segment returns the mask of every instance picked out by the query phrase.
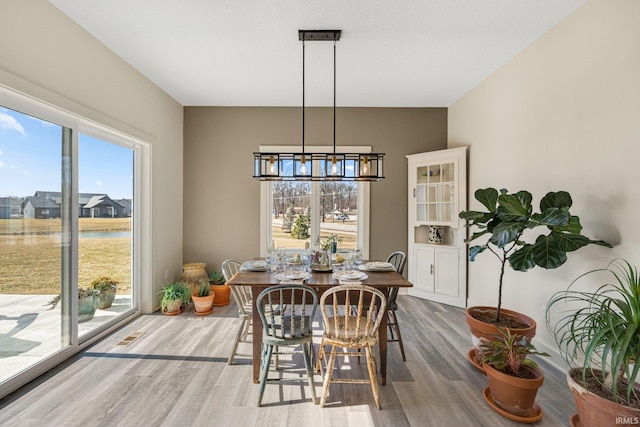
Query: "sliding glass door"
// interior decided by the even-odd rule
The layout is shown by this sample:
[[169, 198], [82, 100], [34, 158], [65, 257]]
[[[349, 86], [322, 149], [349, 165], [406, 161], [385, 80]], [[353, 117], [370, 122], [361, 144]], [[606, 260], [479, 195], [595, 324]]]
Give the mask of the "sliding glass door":
[[135, 214], [136, 147], [124, 137], [70, 118], [64, 114], [43, 114], [48, 120], [39, 119], [37, 106], [28, 114], [0, 105], [0, 385], [17, 378], [45, 361], [58, 358], [57, 354], [73, 349], [136, 310]]

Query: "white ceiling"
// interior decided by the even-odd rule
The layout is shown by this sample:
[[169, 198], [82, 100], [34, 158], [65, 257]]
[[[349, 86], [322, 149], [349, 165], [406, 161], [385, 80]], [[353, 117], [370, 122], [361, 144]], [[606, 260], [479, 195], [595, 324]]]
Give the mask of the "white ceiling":
[[[302, 45], [296, 32], [300, 29], [341, 29], [343, 37], [337, 43], [337, 105], [373, 107], [447, 107], [587, 1], [585, 0], [180, 0], [104, 0], [100, 1], [48, 0], [184, 106], [300, 106], [302, 101]], [[306, 105], [332, 106], [332, 42], [313, 41], [306, 44]]]

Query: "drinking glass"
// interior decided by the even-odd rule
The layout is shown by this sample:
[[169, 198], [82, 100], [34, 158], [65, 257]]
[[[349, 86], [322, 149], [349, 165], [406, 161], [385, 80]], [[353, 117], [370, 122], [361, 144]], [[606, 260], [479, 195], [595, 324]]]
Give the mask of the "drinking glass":
[[354, 264], [356, 268], [358, 268], [362, 262], [362, 250], [359, 248], [357, 248], [353, 250], [351, 258], [353, 263]]
[[265, 260], [268, 266], [268, 270], [269, 272], [273, 272], [273, 265], [275, 261], [276, 257], [276, 255], [274, 251], [270, 249], [266, 252]]

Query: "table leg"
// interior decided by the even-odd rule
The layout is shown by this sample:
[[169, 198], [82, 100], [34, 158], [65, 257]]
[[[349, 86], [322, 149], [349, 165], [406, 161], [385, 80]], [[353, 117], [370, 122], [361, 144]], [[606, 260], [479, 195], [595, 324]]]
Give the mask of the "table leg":
[[[259, 316], [257, 309], [255, 308], [255, 298], [252, 302], [254, 305], [252, 312], [252, 330], [253, 334], [252, 339], [252, 344], [253, 350], [252, 352], [253, 360], [252, 364], [253, 368], [253, 383], [258, 385], [259, 381], [262, 340], [263, 327], [262, 322]], [[253, 298], [257, 297], [263, 288], [257, 287], [252, 287], [252, 292]]]

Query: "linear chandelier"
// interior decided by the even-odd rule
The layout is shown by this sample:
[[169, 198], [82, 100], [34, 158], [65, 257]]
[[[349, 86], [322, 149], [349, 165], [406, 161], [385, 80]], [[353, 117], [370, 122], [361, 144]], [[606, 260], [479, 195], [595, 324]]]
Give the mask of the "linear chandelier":
[[[379, 181], [384, 179], [383, 166], [384, 153], [340, 153], [336, 151], [336, 43], [340, 38], [342, 30], [298, 30], [299, 39], [302, 43], [302, 151], [297, 153], [289, 152], [254, 152], [254, 178], [263, 181], [356, 181]], [[333, 41], [333, 153], [305, 153], [305, 41]]]

